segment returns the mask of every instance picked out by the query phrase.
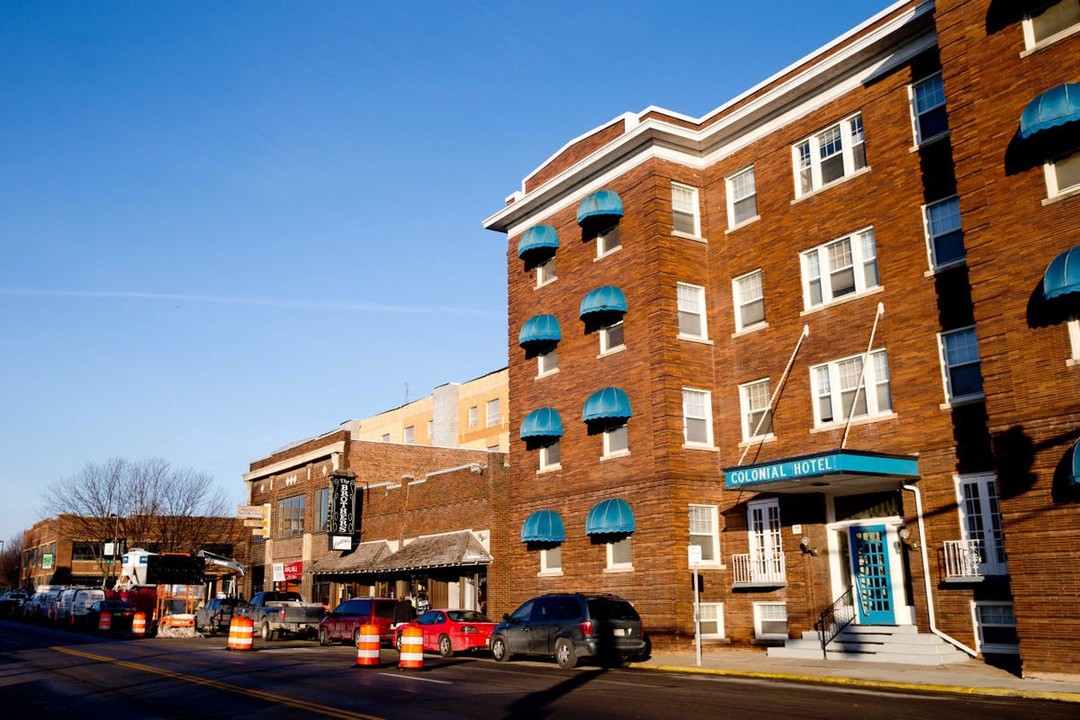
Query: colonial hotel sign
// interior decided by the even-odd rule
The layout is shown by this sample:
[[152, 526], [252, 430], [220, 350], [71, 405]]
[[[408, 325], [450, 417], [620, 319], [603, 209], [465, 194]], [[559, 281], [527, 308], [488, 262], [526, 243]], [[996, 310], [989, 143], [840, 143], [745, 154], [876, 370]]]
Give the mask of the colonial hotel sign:
[[748, 489], [767, 491], [810, 492], [832, 492], [838, 490], [868, 491], [895, 484], [899, 481], [918, 478], [917, 460], [910, 456], [841, 450], [817, 453], [785, 459], [780, 461], [724, 468], [725, 488], [730, 489]]

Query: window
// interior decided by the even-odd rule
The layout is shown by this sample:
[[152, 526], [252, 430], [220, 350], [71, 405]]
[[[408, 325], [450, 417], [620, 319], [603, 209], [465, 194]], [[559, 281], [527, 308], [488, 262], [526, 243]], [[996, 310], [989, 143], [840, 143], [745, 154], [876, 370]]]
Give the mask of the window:
[[538, 367], [538, 375], [545, 375], [555, 371], [558, 367], [558, 359], [557, 348], [553, 348], [545, 352], [539, 353], [537, 357]]
[[683, 388], [683, 408], [684, 442], [689, 445], [695, 445], [712, 447], [713, 443], [711, 412], [711, 395], [709, 391], [687, 388]]
[[704, 639], [723, 639], [725, 636], [724, 619], [723, 614], [724, 607], [723, 603], [700, 603], [699, 609], [700, 636]]
[[321, 488], [316, 491], [315, 498], [316, 504], [314, 518], [315, 532], [324, 532], [328, 530], [329, 526], [329, 488]]
[[864, 372], [863, 354], [811, 367], [812, 387], [815, 395], [814, 412], [816, 426], [842, 422], [850, 416], [854, 417], [877, 416], [891, 413], [892, 408], [888, 361], [885, 350], [877, 350], [870, 353]]
[[953, 197], [924, 206], [924, 220], [932, 267], [936, 269], [964, 260], [965, 254], [958, 197]]
[[426, 430], [428, 441], [433, 444], [434, 438], [434, 424], [433, 420], [427, 420], [426, 425]]
[[549, 548], [540, 549], [540, 573], [561, 574], [562, 569], [561, 554], [561, 545], [557, 545]]
[[556, 258], [553, 256], [539, 263], [536, 267], [536, 283], [537, 287], [544, 285], [557, 279], [556, 270]]
[[872, 227], [804, 252], [801, 256], [804, 307], [808, 309], [833, 302], [845, 296], [864, 292], [879, 285], [875, 238]]
[[689, 523], [690, 545], [695, 545], [701, 548], [702, 564], [719, 563], [718, 507], [714, 505], [689, 505]]
[[1070, 193], [1080, 191], [1080, 152], [1075, 152], [1071, 155], [1060, 158], [1050, 163], [1045, 166], [1045, 174], [1047, 186], [1048, 196], [1053, 197]]
[[672, 183], [672, 201], [673, 231], [695, 236], [700, 236], [700, 219], [698, 195], [697, 189], [683, 185]]
[[620, 228], [617, 222], [616, 223], [604, 228], [597, 232], [596, 236], [597, 248], [597, 258], [602, 257], [621, 248], [621, 235]]
[[974, 605], [976, 623], [978, 636], [978, 650], [985, 654], [1015, 654], [1019, 653], [1015, 617], [1013, 611], [1012, 603], [1004, 602], [976, 601]]
[[391, 436], [389, 433], [385, 433], [381, 435], [381, 441], [384, 442], [390, 442], [391, 440]]
[[290, 537], [304, 534], [305, 495], [297, 495], [277, 501], [275, 537]]
[[865, 145], [861, 115], [856, 114], [800, 142], [793, 146], [796, 198], [805, 196], [854, 173], [866, 167]]
[[408, 426], [404, 428], [404, 444], [415, 444], [415, 426]]
[[76, 561], [95, 560], [99, 557], [103, 556], [100, 544], [85, 542], [74, 542], [72, 545], [72, 560]]
[[778, 499], [771, 499], [748, 502], [748, 531], [750, 554], [750, 577], [753, 582], [769, 580], [779, 581], [785, 578], [784, 561], [781, 545], [781, 528]]
[[770, 380], [767, 378], [744, 384], [739, 387], [742, 424], [742, 435], [743, 441], [747, 441], [769, 437], [773, 434], [772, 417], [770, 408], [771, 398]]
[[984, 475], [962, 476], [957, 479], [957, 497], [961, 528], [962, 539], [968, 543], [977, 544], [975, 551], [978, 555], [978, 567], [980, 575], [1006, 575], [1004, 538], [995, 476], [991, 474]]
[[607, 569], [632, 569], [632, 547], [631, 536], [628, 535], [616, 541], [606, 543]]
[[748, 274], [732, 280], [735, 311], [736, 331], [741, 331], [764, 323], [765, 317], [765, 311], [763, 295], [763, 280], [761, 270], [756, 270]]
[[705, 309], [705, 289], [699, 286], [682, 283], [677, 283], [678, 322], [679, 326], [679, 336], [700, 339], [707, 339], [707, 329]]
[[1080, 0], [1063, 0], [1048, 7], [1036, 15], [1027, 17], [1024, 21], [1024, 31], [1026, 46], [1030, 49], [1080, 24]]
[[970, 398], [974, 399], [983, 397], [983, 389], [981, 373], [981, 365], [974, 326], [963, 329], [939, 334], [941, 355], [945, 377], [946, 397], [949, 402]]
[[939, 73], [911, 86], [911, 96], [912, 110], [915, 133], [915, 144], [919, 145], [947, 133], [948, 129], [943, 82]]
[[500, 407], [498, 399], [493, 399], [486, 402], [486, 426], [491, 427], [498, 426], [500, 422]]
[[603, 453], [604, 457], [608, 457], [622, 455], [628, 453], [628, 436], [627, 427], [625, 424], [603, 431]]
[[599, 332], [600, 344], [600, 353], [604, 354], [624, 347], [623, 321], [621, 320], [609, 325], [601, 328]]
[[478, 423], [478, 406], [471, 406], [468, 410], [468, 425], [470, 428], [477, 427]]
[[751, 166], [726, 179], [728, 206], [728, 219], [730, 227], [734, 227], [757, 217], [755, 169]]
[[539, 469], [542, 471], [556, 469], [560, 467], [560, 453], [559, 440], [555, 440], [549, 444], [539, 448]]
[[1080, 317], [1074, 317], [1067, 322], [1071, 349], [1071, 361], [1080, 361]]
[[753, 604], [754, 614], [754, 631], [756, 639], [787, 639], [788, 635], [786, 602], [758, 602]]

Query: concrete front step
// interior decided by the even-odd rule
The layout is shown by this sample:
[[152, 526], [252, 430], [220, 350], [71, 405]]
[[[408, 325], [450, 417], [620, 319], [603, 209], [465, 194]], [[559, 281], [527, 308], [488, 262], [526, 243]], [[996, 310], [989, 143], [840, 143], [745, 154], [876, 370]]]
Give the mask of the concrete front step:
[[[967, 662], [969, 656], [950, 645], [936, 635], [921, 633], [913, 626], [849, 626], [829, 644], [827, 656], [830, 659], [922, 665], [935, 665]], [[784, 646], [768, 648], [769, 657], [804, 659], [822, 659], [822, 652], [816, 632], [805, 632], [802, 638], [787, 640]]]

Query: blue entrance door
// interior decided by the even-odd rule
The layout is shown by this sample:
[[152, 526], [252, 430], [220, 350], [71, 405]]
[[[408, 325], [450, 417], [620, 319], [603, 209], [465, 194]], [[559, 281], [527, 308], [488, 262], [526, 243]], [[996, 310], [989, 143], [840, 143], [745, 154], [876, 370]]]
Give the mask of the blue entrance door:
[[850, 532], [854, 578], [855, 600], [860, 624], [896, 624], [892, 597], [888, 550], [886, 542], [886, 529], [884, 525], [851, 527]]

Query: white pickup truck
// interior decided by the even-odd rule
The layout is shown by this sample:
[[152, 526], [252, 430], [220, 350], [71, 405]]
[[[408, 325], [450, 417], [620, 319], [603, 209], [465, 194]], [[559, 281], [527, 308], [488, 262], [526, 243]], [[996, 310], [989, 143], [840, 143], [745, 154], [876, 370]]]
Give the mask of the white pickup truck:
[[321, 621], [326, 612], [321, 603], [303, 603], [301, 596], [295, 592], [264, 591], [255, 594], [250, 602], [237, 608], [235, 613], [251, 618], [254, 622], [255, 629], [259, 632], [263, 640], [268, 641], [291, 635], [315, 637]]

